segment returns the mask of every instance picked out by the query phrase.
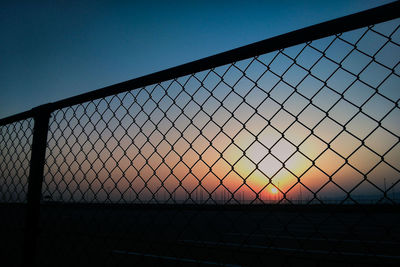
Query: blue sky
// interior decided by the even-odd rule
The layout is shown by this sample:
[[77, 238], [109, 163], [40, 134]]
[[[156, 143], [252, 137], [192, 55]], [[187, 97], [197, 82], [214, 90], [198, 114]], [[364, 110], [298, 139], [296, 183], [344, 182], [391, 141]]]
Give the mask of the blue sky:
[[0, 118], [24, 111], [39, 105], [79, 94], [178, 65], [307, 26], [385, 4], [392, 1], [373, 0], [333, 1], [284, 1], [103, 1], [2, 1], [0, 14]]

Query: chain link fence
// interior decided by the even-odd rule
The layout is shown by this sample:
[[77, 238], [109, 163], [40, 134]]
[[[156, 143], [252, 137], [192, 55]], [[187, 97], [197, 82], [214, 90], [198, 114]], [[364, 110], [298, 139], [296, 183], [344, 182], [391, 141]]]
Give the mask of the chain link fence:
[[22, 257], [22, 253], [23, 235], [25, 223], [25, 213], [24, 206], [27, 200], [26, 195], [27, 195], [30, 157], [33, 132], [33, 119], [26, 119], [28, 120], [19, 121], [9, 124], [0, 127], [0, 215], [1, 225], [0, 229], [1, 243], [0, 255], [1, 261], [7, 265], [7, 259], [11, 259], [15, 265], [19, 265]]
[[[400, 196], [400, 110], [399, 75], [400, 41], [399, 20], [395, 19], [312, 40], [222, 65], [149, 84], [136, 89], [52, 109], [49, 123], [41, 198], [37, 256], [40, 263], [46, 265], [94, 264], [115, 266], [167, 264], [189, 266], [205, 265], [246, 266], [309, 264], [336, 265], [340, 263], [365, 264], [395, 264], [399, 262], [400, 237], [398, 207]], [[32, 133], [29, 121], [1, 126], [1, 202], [25, 201], [27, 171]]]

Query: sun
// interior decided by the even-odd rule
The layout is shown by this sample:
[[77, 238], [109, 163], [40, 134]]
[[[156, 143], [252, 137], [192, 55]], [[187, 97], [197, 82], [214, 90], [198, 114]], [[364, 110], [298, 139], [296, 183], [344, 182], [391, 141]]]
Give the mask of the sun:
[[278, 191], [276, 187], [272, 187], [270, 191], [271, 191], [272, 194], [274, 194], [278, 193]]

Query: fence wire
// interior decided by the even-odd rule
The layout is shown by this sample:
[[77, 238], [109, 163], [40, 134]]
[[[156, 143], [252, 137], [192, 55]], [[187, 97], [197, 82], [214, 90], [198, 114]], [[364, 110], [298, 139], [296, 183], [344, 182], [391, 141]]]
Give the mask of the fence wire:
[[[65, 266], [81, 264], [114, 266], [167, 264], [188, 266], [207, 265], [242, 266], [321, 264], [335, 266], [339, 263], [389, 265], [399, 263], [400, 233], [400, 216], [396, 209], [400, 199], [400, 66], [400, 43], [399, 18], [305, 43], [111, 96], [55, 110], [50, 118], [42, 194], [38, 258], [39, 264]], [[32, 128], [29, 120], [1, 126], [0, 203], [25, 202]]]
[[[55, 111], [50, 124], [43, 195], [48, 204], [42, 207], [43, 228], [48, 232], [51, 255], [79, 253], [80, 259], [93, 260], [89, 255], [101, 255], [99, 262], [152, 264], [156, 261], [175, 264], [229, 264], [233, 266], [262, 265], [273, 262], [290, 264], [292, 259], [316, 262], [354, 260], [397, 261], [399, 244], [399, 215], [378, 212], [371, 204], [397, 205], [399, 201], [400, 159], [399, 60], [399, 19], [332, 36], [183, 77]], [[84, 203], [88, 205], [68, 205], [64, 203]]]
[[23, 233], [25, 222], [25, 213], [24, 204], [26, 204], [31, 148], [33, 133], [33, 119], [19, 121], [6, 125], [0, 127], [0, 222], [0, 234], [1, 238], [0, 247], [0, 256], [2, 264], [9, 266], [8, 264], [15, 264], [15, 266], [19, 266], [22, 255]]

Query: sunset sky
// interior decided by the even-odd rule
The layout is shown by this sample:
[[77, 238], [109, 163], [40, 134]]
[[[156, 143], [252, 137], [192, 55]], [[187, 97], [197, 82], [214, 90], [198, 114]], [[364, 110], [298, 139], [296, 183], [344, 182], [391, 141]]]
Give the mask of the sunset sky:
[[[219, 203], [257, 203], [309, 201], [342, 201], [350, 197], [357, 201], [363, 197], [378, 201], [386, 190], [389, 198], [400, 192], [400, 143], [399, 77], [400, 33], [397, 20], [377, 25], [371, 30], [365, 28], [315, 41], [219, 67], [114, 96], [92, 101], [53, 112], [50, 123], [43, 195], [51, 195], [53, 200], [76, 201], [150, 202]], [[94, 23], [82, 13], [72, 22], [65, 18], [48, 17], [44, 10], [58, 9], [62, 6], [45, 5], [38, 13], [43, 20], [33, 21], [43, 26], [48, 18], [60, 22], [42, 29], [47, 45], [35, 47], [34, 52], [18, 54], [17, 59], [26, 59], [29, 76], [16, 80], [16, 72], [1, 81], [6, 89], [2, 91], [0, 114], [8, 115], [28, 108], [37, 101], [41, 104], [162, 69], [288, 31], [360, 10], [360, 2], [354, 1], [351, 6], [339, 1], [336, 8], [316, 1], [313, 5], [295, 4], [286, 8], [294, 11], [296, 26], [278, 22], [291, 13], [279, 4], [270, 5], [254, 2], [242, 8], [236, 1], [217, 19], [215, 12], [225, 8], [221, 1], [212, 11], [201, 6], [205, 11], [202, 16], [211, 18], [200, 32], [200, 18], [189, 19], [188, 9], [196, 7], [183, 4], [171, 13], [159, 2], [151, 16], [147, 6], [121, 4], [110, 7], [111, 18], [104, 15], [107, 4], [102, 2], [93, 11]], [[1, 134], [7, 138], [0, 140], [0, 146], [25, 151], [25, 146], [17, 143], [30, 142], [29, 137], [9, 135], [9, 129], [2, 127]], [[18, 174], [7, 172], [13, 162], [20, 166], [18, 176], [26, 178], [27, 161], [9, 158], [0, 167], [3, 178]], [[124, 34], [127, 45], [114, 46], [113, 55], [102, 38]], [[71, 60], [70, 55], [79, 50], [80, 41], [92, 45], [94, 51], [81, 58], [78, 52]], [[139, 53], [142, 43], [155, 41], [146, 48], [149, 53], [139, 56], [125, 53], [129, 43], [136, 43], [130, 49]], [[78, 41], [66, 41], [57, 34], [64, 26]], [[127, 22], [137, 27], [139, 40], [127, 31]], [[71, 29], [70, 23], [84, 23], [79, 34]], [[130, 18], [124, 7], [144, 11]], [[112, 28], [98, 26], [112, 18], [116, 20]], [[64, 16], [84, 9], [80, 6], [63, 12]], [[21, 94], [27, 94], [16, 106], [12, 99]], [[19, 28], [22, 32], [28, 28], [23, 15]], [[15, 135], [23, 135], [30, 131], [25, 122], [23, 132]], [[266, 16], [260, 7], [270, 11], [272, 16]], [[181, 47], [174, 42], [186, 40], [186, 44]], [[280, 10], [282, 15], [271, 13], [274, 9]], [[313, 17], [305, 16], [306, 12], [319, 15]], [[139, 23], [140, 18], [153, 21]], [[200, 43], [204, 37], [211, 43]], [[17, 61], [9, 69], [18, 68]], [[187, 20], [187, 27], [178, 26]], [[330, 8], [333, 12], [318, 12]], [[368, 1], [371, 8], [376, 2]], [[34, 65], [34, 57], [40, 58]], [[16, 8], [10, 3], [8, 9]], [[10, 50], [11, 43], [5, 42]]]
[[[314, 198], [322, 200], [345, 200], [349, 195], [357, 201], [363, 197], [378, 200], [386, 189], [390, 197], [399, 190], [400, 124], [398, 103], [400, 82], [398, 71], [400, 35], [396, 29], [398, 20], [376, 25], [371, 32], [366, 28], [315, 41], [308, 45], [304, 44], [221, 67], [99, 100], [56, 111], [50, 129], [46, 191], [54, 197], [62, 191], [62, 199], [78, 200], [85, 199], [84, 193], [89, 185], [101, 202], [107, 198], [113, 201], [128, 200], [141, 202], [166, 200], [190, 203], [213, 198], [208, 202], [221, 201], [269, 202], [274, 201], [308, 201]], [[377, 35], [376, 31], [391, 37], [393, 44]], [[375, 62], [371, 62], [370, 56], [375, 56]], [[351, 45], [357, 43], [357, 51]]]

